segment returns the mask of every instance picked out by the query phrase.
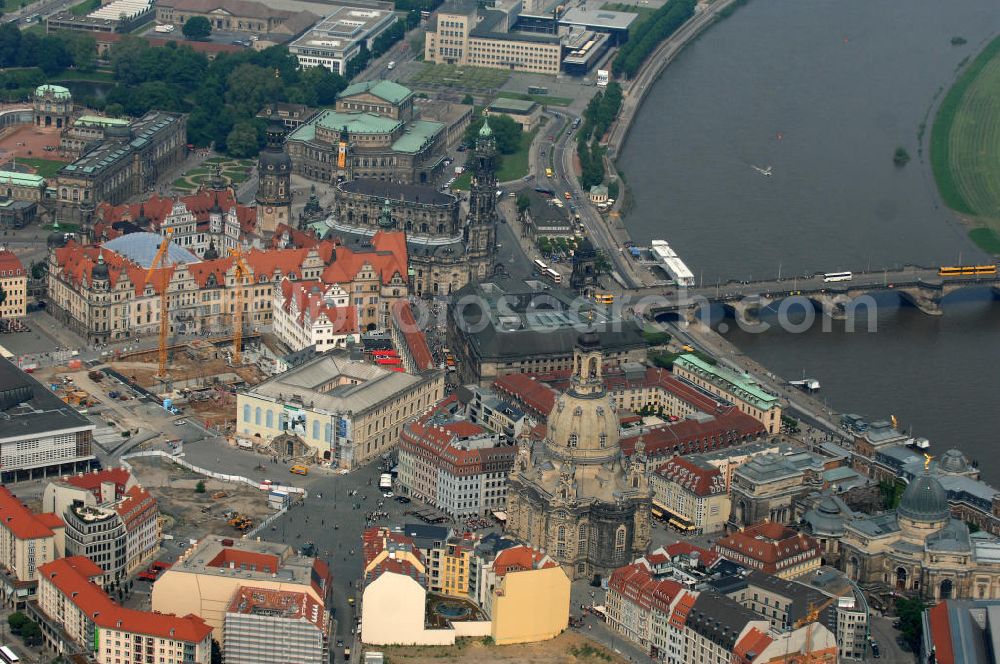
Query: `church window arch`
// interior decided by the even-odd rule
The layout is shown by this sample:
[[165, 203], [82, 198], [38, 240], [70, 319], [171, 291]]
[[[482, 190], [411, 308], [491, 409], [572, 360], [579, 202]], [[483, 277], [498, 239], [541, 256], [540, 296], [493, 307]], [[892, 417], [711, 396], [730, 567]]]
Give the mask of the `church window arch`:
[[627, 531], [625, 525], [623, 524], [618, 526], [615, 533], [615, 555], [617, 559], [624, 555], [625, 551], [626, 537]]
[[273, 428], [274, 416], [273, 411], [267, 410], [265, 418], [266, 426], [268, 429]]

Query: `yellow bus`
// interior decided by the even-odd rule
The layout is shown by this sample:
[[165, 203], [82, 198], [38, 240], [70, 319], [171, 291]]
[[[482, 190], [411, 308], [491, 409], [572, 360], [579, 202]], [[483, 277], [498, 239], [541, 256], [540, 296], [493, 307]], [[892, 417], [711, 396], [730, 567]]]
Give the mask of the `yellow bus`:
[[597, 293], [594, 295], [594, 299], [598, 304], [607, 305], [612, 305], [614, 302], [614, 298], [613, 294], [609, 293]]
[[308, 467], [304, 465], [293, 465], [290, 469], [291, 473], [299, 475], [308, 475]]
[[547, 167], [545, 171], [547, 179], [548, 178], [552, 178], [553, 176], [553, 172], [552, 168], [548, 167]]
[[974, 266], [944, 266], [939, 268], [939, 276], [991, 276], [997, 274], [997, 265], [976, 265]]

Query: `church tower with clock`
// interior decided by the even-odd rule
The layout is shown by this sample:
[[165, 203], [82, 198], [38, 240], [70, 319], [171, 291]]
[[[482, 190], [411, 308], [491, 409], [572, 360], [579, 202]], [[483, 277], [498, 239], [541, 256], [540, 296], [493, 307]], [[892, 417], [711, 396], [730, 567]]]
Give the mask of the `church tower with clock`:
[[279, 225], [292, 223], [291, 212], [292, 193], [290, 180], [292, 169], [292, 162], [284, 148], [285, 128], [276, 112], [271, 114], [271, 118], [266, 131], [266, 147], [260, 154], [258, 162], [258, 187], [255, 199], [257, 214], [257, 233], [269, 238]]

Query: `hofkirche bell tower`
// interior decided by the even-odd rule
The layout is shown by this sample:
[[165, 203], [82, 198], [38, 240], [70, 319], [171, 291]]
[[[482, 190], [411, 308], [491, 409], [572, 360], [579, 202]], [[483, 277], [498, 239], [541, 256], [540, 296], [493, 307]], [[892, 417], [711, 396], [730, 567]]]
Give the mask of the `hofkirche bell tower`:
[[266, 132], [266, 147], [260, 154], [258, 162], [258, 173], [259, 183], [255, 198], [257, 214], [257, 231], [266, 237], [270, 236], [280, 224], [291, 224], [291, 205], [292, 199], [291, 182], [292, 162], [284, 148], [285, 128], [277, 114], [276, 109], [272, 109], [271, 117]]
[[496, 247], [496, 226], [497, 222], [496, 199], [497, 181], [495, 172], [496, 164], [496, 141], [486, 119], [478, 134], [472, 157], [472, 177], [469, 200], [469, 213], [465, 230], [466, 250], [469, 263], [470, 278], [474, 280], [487, 278], [491, 273], [491, 267]]

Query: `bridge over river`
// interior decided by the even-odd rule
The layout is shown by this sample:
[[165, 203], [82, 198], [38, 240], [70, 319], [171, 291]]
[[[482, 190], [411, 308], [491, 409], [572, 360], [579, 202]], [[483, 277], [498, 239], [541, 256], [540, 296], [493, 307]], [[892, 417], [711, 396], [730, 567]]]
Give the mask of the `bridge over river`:
[[906, 265], [897, 269], [850, 273], [850, 279], [832, 281], [824, 274], [745, 282], [736, 281], [689, 287], [645, 287], [628, 291], [629, 305], [638, 314], [650, 317], [666, 314], [690, 317], [701, 307], [714, 304], [723, 306], [733, 315], [744, 319], [754, 317], [769, 305], [791, 298], [802, 298], [837, 320], [845, 318], [852, 310], [865, 307], [865, 296], [878, 292], [895, 292], [903, 300], [930, 315], [941, 315], [941, 300], [954, 291], [970, 288], [991, 288], [995, 297], [1000, 298], [1000, 273], [941, 276], [938, 267], [923, 267]]

